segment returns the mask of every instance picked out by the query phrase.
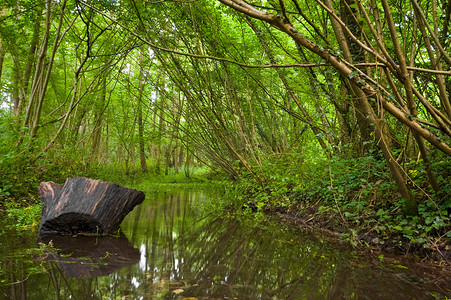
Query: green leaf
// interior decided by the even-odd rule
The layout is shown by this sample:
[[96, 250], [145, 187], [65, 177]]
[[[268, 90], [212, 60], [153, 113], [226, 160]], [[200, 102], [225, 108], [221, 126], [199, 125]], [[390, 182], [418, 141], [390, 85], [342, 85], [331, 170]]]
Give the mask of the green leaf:
[[408, 269], [408, 267], [400, 264], [392, 264], [392, 266], [397, 268], [404, 269]]
[[355, 71], [351, 72], [348, 76], [349, 79], [352, 79], [359, 76], [359, 72], [358, 71]]
[[396, 226], [395, 226], [392, 228], [398, 231], [402, 231], [404, 228], [402, 226], [398, 225]]

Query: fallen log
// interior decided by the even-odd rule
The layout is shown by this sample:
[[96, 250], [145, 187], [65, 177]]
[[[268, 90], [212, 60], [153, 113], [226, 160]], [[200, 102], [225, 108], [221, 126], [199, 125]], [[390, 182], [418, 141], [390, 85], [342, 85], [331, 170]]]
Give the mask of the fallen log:
[[96, 234], [111, 234], [118, 230], [121, 222], [130, 211], [144, 200], [145, 196], [143, 192], [134, 189], [130, 189], [113, 183], [81, 177], [76, 177], [67, 179], [63, 186], [52, 182], [42, 182], [38, 189], [43, 204], [40, 228], [40, 234], [44, 235], [61, 233], [64, 234], [77, 234], [81, 233]]

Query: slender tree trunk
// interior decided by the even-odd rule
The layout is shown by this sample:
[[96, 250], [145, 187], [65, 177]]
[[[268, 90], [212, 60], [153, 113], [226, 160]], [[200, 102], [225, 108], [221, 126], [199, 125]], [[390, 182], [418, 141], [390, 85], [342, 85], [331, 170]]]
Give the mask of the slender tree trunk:
[[[4, 49], [2, 40], [0, 37], [0, 86], [1, 88], [1, 83], [3, 67], [4, 58], [6, 53]], [[7, 12], [6, 8], [2, 8], [0, 12], [0, 17], [1, 17], [5, 16]]]
[[[318, 142], [323, 149], [327, 149], [327, 146], [324, 141], [321, 137], [319, 128], [315, 125], [313, 120], [296, 95], [293, 91], [288, 82], [286, 78], [277, 67], [276, 71], [285, 88], [290, 96], [294, 101], [297, 106], [301, 112], [303, 116], [303, 121], [307, 123], [313, 131]], [[276, 60], [273, 54], [269, 48], [266, 42], [261, 35], [257, 29], [253, 21], [249, 18], [245, 19], [249, 25], [252, 29], [258, 38], [265, 52], [268, 56], [272, 64], [277, 64]]]
[[[365, 93], [358, 87], [351, 83], [351, 89], [355, 99], [355, 105], [357, 112], [357, 118], [364, 145], [370, 138], [370, 132], [373, 131], [377, 139], [377, 142], [381, 149], [384, 157], [389, 167], [391, 175], [392, 175], [403, 198], [409, 203], [411, 199], [410, 193], [406, 182], [399, 166], [393, 156], [390, 148], [389, 139], [386, 134], [385, 126], [387, 126], [385, 122], [375, 114], [371, 106]], [[344, 33], [340, 24], [331, 16], [331, 20], [332, 26], [340, 44], [340, 48], [344, 55], [344, 57], [349, 63], [353, 63], [354, 58], [352, 57], [358, 55], [358, 48], [352, 50], [349, 46], [348, 39]], [[331, 0], [325, 0], [326, 4], [333, 13], [334, 13], [333, 5]], [[349, 6], [351, 3], [345, 3]], [[351, 23], [351, 28], [353, 27]]]
[[164, 157], [165, 165], [165, 175], [167, 176], [169, 173], [169, 169], [171, 165], [172, 151], [172, 146], [173, 140], [171, 139], [169, 143], [170, 144], [165, 145], [165, 149], [164, 153], [165, 153]]
[[34, 25], [32, 41], [29, 50], [22, 82], [20, 90], [20, 96], [16, 114], [20, 114], [23, 109], [23, 104], [26, 98], [31, 75], [33, 68], [33, 64], [35, 60], [36, 50], [38, 45], [39, 39], [39, 35], [41, 24], [42, 16], [42, 12], [40, 9], [37, 13]]
[[[373, 99], [390, 114], [403, 124], [420, 135], [431, 143], [433, 146], [449, 156], [451, 155], [451, 147], [447, 144], [438, 138], [438, 136], [428, 129], [420, 125], [420, 122], [409, 117], [402, 108], [399, 108], [387, 99], [387, 95], [377, 90], [380, 86], [376, 81], [371, 82], [376, 88], [365, 82], [365, 77], [361, 75], [354, 76], [354, 69], [335, 54], [314, 43], [296, 30], [292, 24], [284, 19], [270, 13], [264, 12], [248, 4], [241, 0], [218, 0], [237, 11], [268, 23], [289, 36], [313, 54], [318, 56], [325, 60], [338, 72], [343, 76], [349, 79], [354, 86], [360, 89], [369, 97]], [[414, 93], [434, 119], [439, 125], [440, 129], [447, 134], [451, 134], [448, 124], [449, 120], [443, 118], [433, 106], [415, 89]], [[377, 57], [394, 74], [398, 75], [390, 61], [360, 42], [359, 42], [364, 49]], [[331, 10], [324, 6], [327, 12]], [[322, 4], [319, 0], [315, 1]], [[336, 18], [336, 14], [332, 16]]]
[[61, 30], [64, 18], [64, 13], [66, 6], [66, 0], [61, 3], [60, 17], [57, 29], [56, 30], [52, 51], [48, 60], [46, 59], [50, 37], [50, 33], [52, 12], [52, 1], [46, 0], [46, 17], [45, 26], [46, 30], [41, 44], [39, 57], [37, 63], [36, 62], [35, 74], [30, 94], [26, 117], [24, 123], [25, 126], [31, 126], [31, 135], [32, 137], [36, 136], [39, 126], [41, 113], [46, 92], [56, 54], [59, 45], [61, 41]]
[[107, 79], [108, 75], [106, 72], [100, 76], [102, 76], [101, 81], [101, 92], [99, 98], [95, 99], [94, 108], [94, 125], [92, 138], [91, 155], [91, 160], [93, 161], [98, 157], [101, 140], [102, 134], [103, 118], [106, 100], [107, 86]]
[[46, 58], [50, 32], [51, 22], [52, 9], [51, 5], [51, 1], [46, 0], [46, 10], [45, 31], [44, 35], [42, 39], [36, 64], [34, 76], [29, 97], [29, 101], [27, 109], [26, 116], [24, 121], [24, 125], [32, 128], [32, 136], [36, 133], [37, 127], [35, 128], [38, 122], [40, 115], [40, 109], [42, 106], [42, 102], [38, 103], [39, 101], [36, 97], [36, 95], [41, 94], [43, 84], [46, 62]]
[[162, 154], [162, 137], [165, 130], [165, 113], [164, 111], [166, 106], [164, 97], [165, 97], [164, 93], [160, 92], [165, 90], [165, 77], [164, 73], [160, 70], [159, 86], [160, 84], [159, 90], [160, 88], [159, 97], [154, 101], [158, 101], [158, 105], [155, 105], [155, 116], [158, 116], [158, 129], [157, 136], [158, 136], [156, 145], [155, 149], [156, 151], [155, 160], [155, 166], [156, 174], [161, 174]]
[[144, 69], [143, 54], [141, 49], [140, 54], [140, 68], [138, 92], [137, 115], [138, 113], [138, 136], [139, 152], [141, 169], [143, 173], [147, 173], [147, 166], [145, 150], [144, 133], [144, 125], [142, 111], [143, 100], [144, 82]]
[[[51, 139], [47, 144], [39, 153], [44, 153], [48, 151], [54, 144], [56, 140], [61, 134], [65, 128], [72, 113], [76, 106], [76, 102], [79, 97], [79, 91], [81, 83], [80, 82], [80, 74], [84, 66], [87, 61], [88, 57], [86, 56], [77, 69], [74, 73], [74, 78], [73, 91], [70, 103], [68, 108], [58, 129]], [[81, 121], [83, 119], [80, 119], [80, 123]], [[35, 159], [39, 157], [38, 155]]]
[[187, 148], [185, 162], [184, 169], [185, 175], [188, 179], [190, 176], [190, 168], [189, 170], [190, 166], [191, 156], [191, 151], [188, 149]]
[[14, 75], [12, 85], [12, 91], [11, 95], [13, 102], [14, 107], [13, 112], [14, 110], [14, 115], [17, 116], [19, 115], [20, 97], [20, 86], [21, 70], [20, 66], [19, 59], [16, 55], [12, 57], [13, 61], [13, 71]]
[[180, 167], [182, 167], [184, 162], [183, 160], [184, 156], [184, 144], [180, 144], [178, 154], [178, 156], [176, 160], [177, 161], [175, 169], [175, 172], [178, 173]]
[[4, 47], [3, 49], [3, 44], [1, 38], [0, 39], [0, 87], [1, 85], [2, 73], [3, 69], [3, 65], [5, 54]]
[[[407, 68], [406, 56], [399, 42], [397, 33], [396, 32], [396, 26], [392, 17], [389, 5], [387, 0], [382, 0], [382, 6], [383, 6], [387, 22], [389, 26], [392, 39], [394, 43], [394, 49], [400, 64], [402, 82], [404, 86], [406, 97], [407, 106], [412, 117], [415, 118], [417, 117], [417, 112], [416, 105], [414, 101], [413, 86], [412, 80]], [[432, 171], [432, 167], [428, 157], [426, 147], [424, 143], [424, 139], [415, 131], [411, 132], [417, 142], [423, 161], [426, 166], [427, 172], [429, 178], [429, 182], [436, 192], [439, 188], [439, 187]], [[415, 204], [411, 203], [409, 205], [413, 208]]]
[[161, 163], [162, 165], [161, 156], [162, 140], [162, 136], [165, 130], [165, 126], [164, 105], [164, 99], [160, 96], [159, 118], [158, 125], [158, 137], [156, 151], [156, 174], [160, 174], [161, 172]]

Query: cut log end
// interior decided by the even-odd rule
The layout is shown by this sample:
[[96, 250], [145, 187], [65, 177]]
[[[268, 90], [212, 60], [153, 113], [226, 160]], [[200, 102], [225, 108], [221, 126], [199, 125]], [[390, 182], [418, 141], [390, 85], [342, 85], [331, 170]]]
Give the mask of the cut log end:
[[43, 231], [46, 234], [55, 234], [60, 233], [73, 235], [79, 233], [99, 234], [103, 234], [101, 224], [89, 215], [77, 213], [65, 213], [42, 224], [40, 231], [42, 235]]
[[64, 185], [59, 185], [52, 182], [42, 182], [38, 190], [40, 194], [43, 205], [40, 234], [45, 235], [58, 233], [67, 234], [89, 233], [90, 234], [111, 234], [118, 230], [121, 222], [130, 211], [144, 200], [145, 196], [143, 192], [121, 186], [110, 182], [107, 182], [81, 177], [67, 179]]

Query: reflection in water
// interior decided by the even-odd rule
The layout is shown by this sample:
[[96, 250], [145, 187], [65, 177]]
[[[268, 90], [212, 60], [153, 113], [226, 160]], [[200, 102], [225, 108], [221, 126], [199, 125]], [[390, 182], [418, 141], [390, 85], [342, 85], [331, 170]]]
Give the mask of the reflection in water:
[[40, 261], [53, 261], [57, 263], [59, 270], [63, 271], [65, 275], [74, 278], [88, 278], [107, 275], [124, 267], [135, 263], [139, 261], [140, 254], [139, 250], [132, 247], [126, 237], [123, 235], [119, 237], [105, 236], [98, 237], [88, 236], [79, 236], [75, 237], [63, 235], [48, 235], [41, 238], [40, 242], [47, 244], [51, 243], [53, 247], [59, 250], [57, 253], [53, 252], [47, 252], [37, 260]]
[[145, 202], [134, 210], [123, 222], [122, 228], [133, 248], [139, 249], [139, 261], [107, 276], [80, 279], [72, 278], [66, 274], [58, 261], [46, 264], [47, 274], [34, 276], [12, 288], [0, 288], [0, 292], [12, 299], [26, 295], [30, 299], [185, 299], [280, 299], [392, 299], [396, 297], [402, 299], [425, 299], [444, 298], [450, 291], [446, 290], [450, 277], [435, 278], [414, 266], [396, 267], [381, 263], [377, 258], [352, 257], [352, 251], [322, 238], [279, 223], [252, 224], [252, 220], [230, 216], [202, 215], [197, 207], [207, 194], [188, 191], [179, 191], [175, 193], [147, 193]]

